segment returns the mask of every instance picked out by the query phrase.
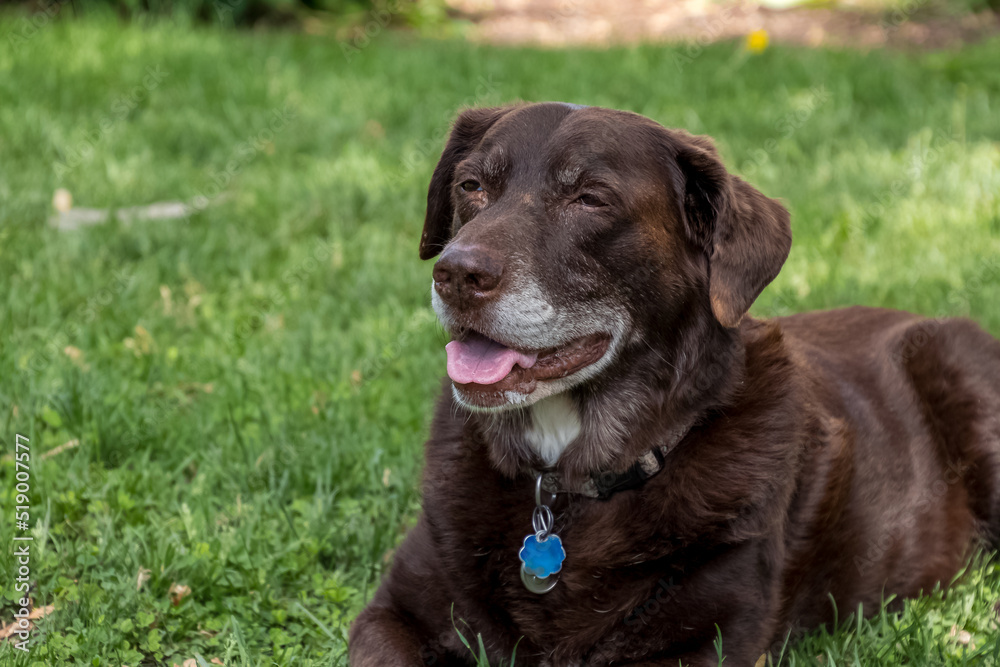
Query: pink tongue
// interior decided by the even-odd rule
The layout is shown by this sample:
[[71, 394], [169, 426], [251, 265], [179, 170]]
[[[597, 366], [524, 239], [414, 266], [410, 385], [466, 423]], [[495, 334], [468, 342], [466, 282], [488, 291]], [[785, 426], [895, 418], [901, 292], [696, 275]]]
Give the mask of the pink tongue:
[[463, 341], [452, 341], [446, 345], [447, 358], [447, 371], [450, 378], [458, 384], [474, 383], [488, 385], [498, 382], [508, 375], [516, 363], [526, 369], [535, 365], [537, 353], [525, 354], [504, 346], [483, 336], [473, 333]]

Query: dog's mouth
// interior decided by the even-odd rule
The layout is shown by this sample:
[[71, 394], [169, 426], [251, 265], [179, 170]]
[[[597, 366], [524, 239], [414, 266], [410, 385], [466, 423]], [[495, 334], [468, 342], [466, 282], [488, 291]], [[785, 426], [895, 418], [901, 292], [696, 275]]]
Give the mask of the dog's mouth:
[[470, 330], [446, 345], [448, 376], [470, 401], [482, 407], [494, 407], [508, 402], [507, 393], [526, 395], [534, 391], [538, 382], [566, 377], [596, 362], [603, 357], [611, 341], [611, 336], [603, 333], [590, 334], [573, 340], [562, 346], [535, 351], [514, 349], [474, 331]]

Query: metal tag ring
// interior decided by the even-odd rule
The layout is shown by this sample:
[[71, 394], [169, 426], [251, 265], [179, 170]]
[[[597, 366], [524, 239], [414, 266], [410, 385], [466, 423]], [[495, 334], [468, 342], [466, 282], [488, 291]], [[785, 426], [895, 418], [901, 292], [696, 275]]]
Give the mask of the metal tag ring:
[[533, 512], [532, 521], [533, 528], [540, 541], [544, 541], [548, 537], [552, 530], [554, 522], [554, 517], [550, 508], [546, 505], [536, 506]]

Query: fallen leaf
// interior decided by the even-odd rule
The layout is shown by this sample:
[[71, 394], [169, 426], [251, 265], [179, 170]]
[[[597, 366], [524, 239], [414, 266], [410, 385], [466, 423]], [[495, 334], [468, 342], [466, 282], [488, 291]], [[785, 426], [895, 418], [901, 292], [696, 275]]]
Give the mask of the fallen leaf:
[[20, 619], [16, 619], [10, 624], [0, 628], [0, 640], [7, 639], [16, 632], [24, 630], [30, 631], [35, 628], [35, 624], [30, 622], [41, 618], [49, 614], [54, 610], [54, 606], [51, 605], [43, 607], [34, 607], [25, 619], [28, 620], [28, 627], [24, 628], [20, 627]]
[[953, 625], [950, 630], [949, 635], [955, 639], [960, 644], [968, 646], [975, 650], [975, 646], [972, 642], [972, 634], [965, 630], [959, 630], [958, 625]]
[[755, 664], [755, 667], [765, 667], [767, 660], [767, 655], [766, 653], [761, 655], [758, 659]]
[[138, 572], [136, 588], [137, 591], [141, 589], [144, 583], [150, 579], [151, 574], [151, 570], [141, 567], [140, 567]]
[[[0, 629], [0, 640], [8, 639], [14, 632], [19, 630], [18, 623], [17, 621], [1, 628]], [[30, 631], [34, 628], [34, 624], [28, 623], [26, 630]]]
[[214, 384], [212, 383], [185, 382], [179, 384], [177, 387], [189, 395], [199, 391], [208, 394], [214, 393]]
[[73, 199], [71, 193], [67, 190], [63, 188], [55, 190], [53, 197], [53, 206], [57, 211], [62, 212], [69, 211], [72, 207]]
[[311, 35], [325, 35], [328, 31], [325, 23], [315, 17], [307, 16], [302, 22], [302, 28], [305, 33]]
[[161, 285], [159, 289], [160, 294], [163, 305], [164, 314], [170, 315], [172, 311], [172, 293], [168, 285]]
[[382, 482], [385, 487], [389, 486], [391, 470], [389, 468], [385, 468], [383, 474], [382, 478]]
[[364, 131], [366, 135], [378, 139], [383, 139], [385, 135], [384, 127], [377, 121], [373, 119], [369, 119], [365, 124]]
[[150, 333], [141, 325], [137, 325], [133, 328], [137, 336], [133, 337], [128, 337], [123, 340], [123, 343], [126, 348], [132, 350], [136, 357], [140, 357], [149, 354], [153, 347], [153, 339]]
[[143, 353], [147, 353], [150, 351], [153, 342], [152, 337], [146, 329], [141, 325], [136, 325], [134, 329], [136, 336], [136, 341]]
[[72, 439], [42, 454], [40, 458], [45, 459], [53, 457], [69, 449], [75, 448], [80, 445], [80, 439]]
[[191, 594], [191, 589], [186, 585], [174, 583], [170, 586], [168, 593], [174, 606], [178, 606], [184, 598]]
[[29, 619], [34, 620], [41, 618], [53, 612], [55, 608], [52, 604], [44, 607], [35, 607], [30, 613], [28, 617]]
[[89, 365], [83, 361], [83, 353], [79, 348], [69, 345], [64, 348], [63, 352], [73, 363], [84, 371], [89, 370]]

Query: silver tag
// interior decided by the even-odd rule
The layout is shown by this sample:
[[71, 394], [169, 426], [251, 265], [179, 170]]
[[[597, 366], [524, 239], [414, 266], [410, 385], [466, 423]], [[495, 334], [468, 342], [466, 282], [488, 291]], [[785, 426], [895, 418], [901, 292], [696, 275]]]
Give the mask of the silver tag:
[[536, 505], [533, 512], [532, 521], [534, 533], [526, 536], [519, 557], [521, 561], [520, 575], [523, 583], [530, 592], [537, 594], [544, 594], [552, 590], [558, 581], [557, 573], [561, 571], [566, 554], [559, 536], [552, 533], [554, 517], [550, 507], [541, 500], [543, 476], [539, 474], [536, 484]]
[[526, 572], [525, 567], [522, 565], [520, 572], [521, 579], [526, 588], [531, 592], [537, 594], [544, 594], [552, 590], [557, 583], [559, 577], [553, 576], [544, 578], [540, 578]]

